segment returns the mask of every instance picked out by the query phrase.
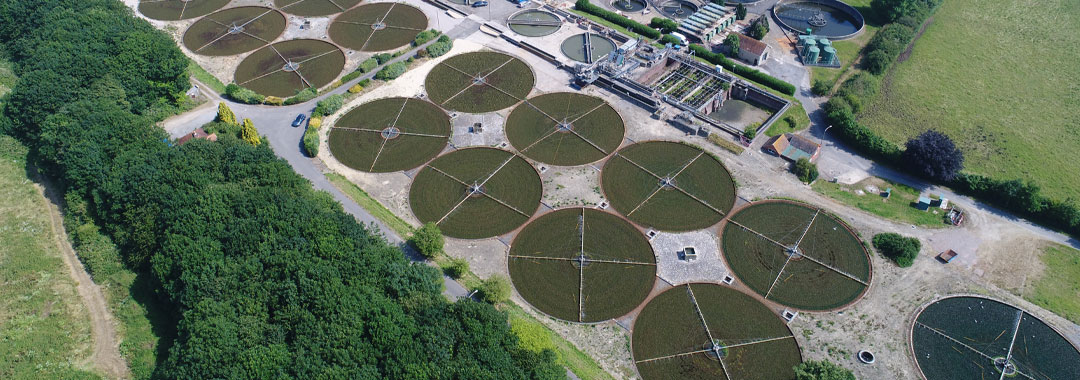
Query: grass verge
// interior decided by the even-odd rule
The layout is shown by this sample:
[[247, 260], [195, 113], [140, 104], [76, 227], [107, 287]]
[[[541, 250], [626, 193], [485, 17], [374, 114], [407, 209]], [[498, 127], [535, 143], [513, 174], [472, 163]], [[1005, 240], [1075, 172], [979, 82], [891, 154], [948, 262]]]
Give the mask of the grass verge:
[[[538, 338], [546, 343], [550, 341], [550, 346], [542, 347], [552, 349], [558, 357], [557, 363], [565, 367], [582, 379], [615, 379], [610, 374], [601, 368], [595, 360], [559, 335], [548, 328], [541, 322], [518, 305], [511, 303], [507, 303], [499, 307], [509, 314], [509, 318], [512, 329], [516, 324], [515, 333], [519, 333], [519, 338], [531, 340]], [[530, 332], [529, 338], [523, 337], [519, 331], [526, 330]]]
[[331, 183], [341, 191], [382, 222], [404, 239], [411, 235], [414, 229], [411, 225], [396, 215], [371, 196], [358, 186], [339, 174], [333, 173], [327, 173], [326, 176]]
[[737, 155], [742, 154], [745, 149], [743, 147], [719, 134], [711, 134], [708, 136], [708, 140], [715, 145]]
[[1032, 286], [1024, 290], [1023, 298], [1073, 322], [1080, 324], [1080, 282], [1076, 281], [1080, 278], [1080, 251], [1061, 245], [1052, 245], [1045, 248], [1041, 256], [1042, 261], [1046, 269], [1040, 277], [1034, 281]]
[[[920, 194], [918, 190], [904, 185], [880, 179], [875, 176], [851, 185], [846, 185], [823, 180], [815, 181], [811, 187], [818, 192], [840, 202], [889, 220], [931, 228], [942, 228], [947, 226], [944, 221], [943, 210], [932, 209], [927, 211], [920, 211], [913, 206]], [[888, 188], [892, 188], [892, 195], [887, 199], [879, 194]], [[871, 193], [866, 189], [870, 186], [876, 187], [878, 192]], [[864, 194], [856, 193], [861, 190]]]
[[192, 60], [189, 63], [187, 71], [191, 77], [208, 86], [218, 94], [224, 94], [226, 86], [217, 78], [208, 72], [197, 63]]

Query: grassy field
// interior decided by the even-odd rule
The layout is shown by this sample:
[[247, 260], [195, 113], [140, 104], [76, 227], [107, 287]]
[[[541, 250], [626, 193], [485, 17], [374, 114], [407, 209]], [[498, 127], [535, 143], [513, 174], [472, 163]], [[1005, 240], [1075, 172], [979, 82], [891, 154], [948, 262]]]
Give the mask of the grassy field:
[[210, 87], [215, 93], [220, 94], [225, 93], [225, 85], [217, 78], [208, 72], [197, 63], [194, 60], [190, 61], [187, 69], [189, 76]]
[[[436, 222], [446, 236], [468, 239], [486, 238], [505, 234], [526, 222], [536, 210], [540, 202], [542, 187], [538, 173], [526, 160], [509, 152], [490, 148], [470, 148], [452, 152], [433, 160], [415, 176], [409, 195], [410, 204], [415, 215], [421, 222]], [[467, 184], [477, 184], [483, 183], [483, 195], [467, 195]]]
[[[482, 113], [496, 111], [509, 107], [526, 98], [533, 88], [535, 78], [530, 67], [521, 60], [505, 54], [492, 52], [473, 52], [450, 57], [432, 69], [425, 79], [425, 88], [430, 99], [446, 108], [471, 113]], [[476, 85], [473, 79], [478, 76], [484, 77], [484, 84]]]
[[0, 252], [0, 351], [0, 379], [41, 379], [45, 378], [86, 379], [100, 378], [91, 369], [89, 361], [93, 344], [88, 314], [64, 263], [51, 226], [47, 202], [38, 192], [27, 176], [25, 167], [27, 150], [8, 136], [0, 134], [0, 202], [0, 246], [4, 247]]
[[[551, 93], [530, 98], [527, 104], [521, 104], [514, 109], [507, 118], [505, 129], [508, 141], [523, 154], [531, 159], [558, 166], [576, 166], [600, 160], [619, 146], [623, 139], [625, 128], [622, 118], [615, 109], [599, 98], [573, 93]], [[558, 127], [553, 119], [570, 123], [574, 134], [564, 130], [553, 133]]]
[[[788, 260], [784, 248], [730, 222], [724, 229], [722, 242], [724, 255], [736, 276], [754, 291], [782, 304], [808, 310], [827, 310], [845, 305], [856, 299], [867, 286], [808, 259]], [[732, 215], [732, 220], [786, 246], [799, 242], [799, 250], [802, 254], [841, 270], [868, 283], [870, 264], [862, 245], [842, 224], [825, 213], [815, 215], [815, 210], [806, 206], [785, 202], [757, 203]]]
[[1040, 258], [1045, 266], [1045, 270], [1021, 295], [1029, 301], [1076, 323], [1080, 324], [1080, 273], [1080, 251], [1062, 245], [1053, 245], [1044, 249]]
[[[392, 172], [411, 169], [423, 165], [445, 149], [451, 132], [451, 127], [448, 115], [432, 103], [414, 98], [383, 98], [363, 104], [349, 111], [333, 124], [328, 143], [331, 153], [342, 163], [354, 169], [369, 172]], [[396, 128], [402, 133], [414, 133], [423, 135], [411, 135], [403, 134], [388, 140], [379, 132], [391, 126]]]
[[[697, 148], [682, 144], [666, 142], [649, 142], [632, 145], [621, 150], [616, 157], [606, 162], [601, 179], [604, 191], [613, 206], [635, 223], [665, 231], [686, 231], [704, 228], [719, 222], [734, 204], [735, 196], [734, 182], [724, 166], [716, 159]], [[658, 177], [673, 176], [675, 184], [682, 191], [671, 188], [656, 191], [660, 185]], [[708, 205], [703, 204], [699, 200], [705, 201]]]
[[[512, 329], [521, 336], [522, 330], [527, 329], [536, 334], [531, 338], [540, 340], [542, 347], [551, 348], [557, 355], [557, 363], [565, 367], [582, 379], [614, 380], [614, 378], [597, 364], [594, 359], [558, 334], [549, 329], [539, 321], [516, 304], [508, 303], [500, 308], [508, 312]], [[523, 340], [528, 339], [522, 336]]]
[[[817, 181], [811, 186], [814, 190], [833, 199], [886, 219], [929, 228], [942, 228], [948, 226], [944, 221], [943, 210], [920, 211], [914, 207], [920, 194], [918, 190], [907, 186], [875, 178], [870, 178], [851, 185], [847, 185], [825, 181]], [[892, 195], [886, 199], [878, 193], [867, 192], [866, 187], [873, 185], [880, 192], [892, 187]], [[855, 193], [863, 190], [863, 194]]]
[[965, 154], [966, 171], [1002, 179], [1030, 179], [1042, 186], [1045, 194], [1055, 198], [1080, 198], [1080, 176], [1061, 174], [1080, 172], [1080, 161], [1073, 159], [1080, 151], [1080, 119], [1077, 83], [1080, 77], [1076, 62], [1080, 62], [1080, 3], [1073, 0], [1054, 0], [1035, 3], [996, 0], [992, 1], [947, 1], [943, 3], [923, 36], [917, 40], [911, 58], [897, 65], [886, 85], [859, 120], [883, 136], [899, 144], [928, 129], [936, 129], [950, 135]]

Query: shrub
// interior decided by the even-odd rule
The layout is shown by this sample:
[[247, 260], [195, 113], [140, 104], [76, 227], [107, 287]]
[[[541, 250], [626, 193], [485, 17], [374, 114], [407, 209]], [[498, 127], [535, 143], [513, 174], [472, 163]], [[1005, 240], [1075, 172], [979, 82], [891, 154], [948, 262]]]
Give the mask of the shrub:
[[425, 224], [420, 228], [416, 230], [410, 240], [412, 244], [423, 257], [430, 259], [437, 257], [442, 254], [444, 247], [444, 238], [438, 226], [430, 222]]
[[650, 39], [659, 39], [661, 35], [660, 31], [634, 21], [618, 14], [593, 5], [587, 0], [577, 0], [575, 4], [575, 9], [597, 16], [605, 20], [625, 28], [632, 32], [640, 34]]
[[309, 128], [304, 132], [302, 140], [303, 146], [305, 153], [309, 157], [315, 157], [318, 155], [319, 145], [319, 135], [316, 128], [312, 127], [309, 122]]
[[547, 350], [553, 351], [557, 349], [551, 335], [553, 333], [539, 322], [528, 320], [524, 318], [510, 318], [511, 331], [518, 337], [518, 346], [527, 350], [538, 353]]
[[511, 284], [509, 282], [506, 278], [500, 275], [493, 275], [482, 282], [480, 286], [476, 289], [481, 300], [493, 304], [498, 304], [508, 300], [512, 292]]
[[215, 119], [216, 122], [220, 122], [228, 124], [237, 124], [236, 117], [233, 111], [229, 108], [227, 104], [220, 101], [217, 115]]
[[806, 361], [794, 367], [795, 375], [795, 380], [857, 380], [851, 371], [827, 360], [823, 361]]
[[429, 56], [433, 58], [441, 56], [447, 53], [451, 50], [452, 46], [452, 42], [448, 39], [444, 42], [441, 37], [440, 40], [428, 46], [425, 50]]
[[744, 128], [742, 135], [749, 140], [753, 140], [756, 137], [757, 129], [762, 123], [756, 122], [748, 125]]
[[451, 258], [449, 262], [444, 271], [447, 275], [454, 279], [460, 279], [466, 273], [469, 271], [469, 263], [465, 259], [455, 258]]
[[793, 130], [797, 130], [798, 128], [797, 122], [795, 118], [793, 116], [789, 115], [784, 117], [784, 122], [788, 125], [788, 129]]
[[407, 67], [406, 63], [402, 62], [397, 62], [386, 66], [378, 72], [375, 76], [376, 79], [389, 81], [395, 79], [405, 73]]
[[312, 117], [327, 116], [336, 112], [344, 106], [345, 96], [344, 94], [333, 94], [316, 103], [316, 106], [312, 114]]
[[318, 92], [316, 88], [310, 87], [299, 91], [292, 97], [285, 99], [284, 102], [285, 105], [289, 105], [303, 103], [311, 100], [318, 96]]
[[362, 73], [367, 73], [373, 70], [381, 64], [376, 58], [372, 57], [365, 60], [361, 62], [357, 70]]
[[358, 84], [351, 86], [347, 91], [352, 94], [356, 94], [361, 92], [364, 90], [364, 86], [360, 85], [361, 84]]
[[431, 29], [433, 30], [426, 30], [418, 33], [413, 42], [413, 46], [419, 46], [433, 39], [440, 34], [438, 31]]
[[740, 3], [736, 5], [735, 12], [736, 20], [743, 20], [746, 18], [747, 14], [747, 9], [745, 5], [741, 3]]
[[833, 85], [832, 81], [827, 81], [819, 79], [815, 79], [811, 91], [815, 96], [823, 96], [828, 95]]
[[914, 29], [905, 25], [893, 23], [881, 28], [867, 44], [863, 64], [863, 68], [876, 75], [884, 73], [892, 63], [904, 50], [908, 44], [914, 37], [915, 32]]
[[246, 88], [240, 86], [232, 82], [231, 84], [227, 85], [225, 94], [228, 98], [238, 102], [249, 104], [258, 104], [263, 102], [266, 97]]
[[389, 53], [379, 53], [381, 54], [376, 54], [373, 58], [376, 60], [379, 65], [384, 64], [391, 60], [395, 56]]
[[801, 181], [808, 184], [812, 182], [818, 178], [819, 174], [816, 164], [812, 163], [808, 158], [799, 158], [792, 167], [792, 171], [799, 179]]
[[731, 33], [724, 39], [723, 45], [727, 48], [729, 56], [736, 57], [739, 53], [740, 45], [740, 41], [738, 37], [735, 33]]
[[279, 97], [271, 96], [266, 96], [262, 104], [279, 106], [284, 105], [284, 99]]
[[370, 85], [371, 81], [371, 79], [365, 79], [358, 82], [358, 85], [365, 87], [367, 87]]
[[257, 146], [261, 144], [261, 139], [256, 128], [254, 126], [252, 121], [248, 118], [244, 118], [243, 120], [241, 132], [241, 139], [250, 144], [254, 146]]
[[662, 44], [682, 45], [686, 42], [677, 37], [673, 35], [669, 34], [664, 34], [660, 40]]
[[928, 130], [916, 137], [910, 139], [906, 144], [906, 148], [901, 157], [901, 161], [910, 169], [919, 174], [937, 181], [951, 181], [963, 167], [964, 156], [962, 152], [958, 149], [947, 135], [933, 130]]
[[758, 40], [762, 40], [766, 36], [770, 29], [769, 25], [768, 16], [763, 15], [756, 19], [755, 19], [748, 29], [747, 35], [753, 38]]
[[666, 18], [659, 17], [655, 17], [651, 19], [649, 26], [653, 28], [657, 29], [666, 34], [674, 32], [678, 29], [678, 24], [676, 21]]
[[709, 62], [723, 67], [738, 75], [787, 95], [794, 95], [796, 86], [752, 68], [738, 64], [724, 56], [713, 52], [707, 48], [703, 46], [695, 44], [688, 45], [695, 55], [704, 59]]
[[918, 239], [910, 237], [906, 237], [896, 233], [882, 233], [874, 236], [872, 240], [874, 246], [877, 251], [886, 257], [894, 261], [899, 267], [911, 267], [921, 248], [921, 244]]
[[341, 81], [347, 83], [364, 74], [364, 72], [363, 72], [358, 69], [358, 70], [350, 72], [342, 77]]
[[321, 127], [322, 122], [322, 118], [320, 117], [313, 116], [309, 119], [308, 124], [308, 128], [317, 128]]

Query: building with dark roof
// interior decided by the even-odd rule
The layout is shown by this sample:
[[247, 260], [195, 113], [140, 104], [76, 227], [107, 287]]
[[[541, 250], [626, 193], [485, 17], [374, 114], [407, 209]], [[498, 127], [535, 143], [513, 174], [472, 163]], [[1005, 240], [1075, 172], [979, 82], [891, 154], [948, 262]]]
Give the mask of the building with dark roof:
[[808, 138], [790, 133], [786, 134], [775, 136], [764, 145], [763, 149], [771, 153], [779, 156], [791, 161], [795, 161], [801, 158], [806, 158], [813, 162], [821, 152], [821, 145]]

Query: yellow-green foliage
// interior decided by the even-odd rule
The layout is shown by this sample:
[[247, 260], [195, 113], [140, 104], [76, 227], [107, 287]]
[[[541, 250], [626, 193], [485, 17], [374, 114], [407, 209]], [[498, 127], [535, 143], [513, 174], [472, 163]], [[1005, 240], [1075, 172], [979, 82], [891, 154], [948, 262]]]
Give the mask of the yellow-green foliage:
[[257, 147], [261, 142], [258, 132], [254, 126], [252, 121], [248, 118], [244, 118], [241, 133], [241, 138], [245, 141]]
[[550, 330], [549, 330], [539, 322], [513, 317], [510, 320], [511, 330], [519, 339], [518, 345], [522, 348], [535, 352], [541, 352], [546, 349], [556, 351], [556, 347], [552, 339]]
[[230, 124], [237, 124], [236, 115], [226, 103], [222, 102], [219, 104], [217, 116], [215, 121], [222, 122]]
[[277, 105], [279, 106], [284, 104], [284, 99], [279, 97], [272, 96], [268, 96], [264, 99], [263, 103], [269, 105]]
[[348, 92], [351, 93], [355, 94], [363, 91], [364, 87], [359, 84], [355, 84], [357, 85], [354, 85], [348, 89]]
[[321, 126], [322, 122], [322, 118], [314, 117], [313, 117], [309, 120], [308, 125], [308, 127], [314, 128], [318, 128]]

